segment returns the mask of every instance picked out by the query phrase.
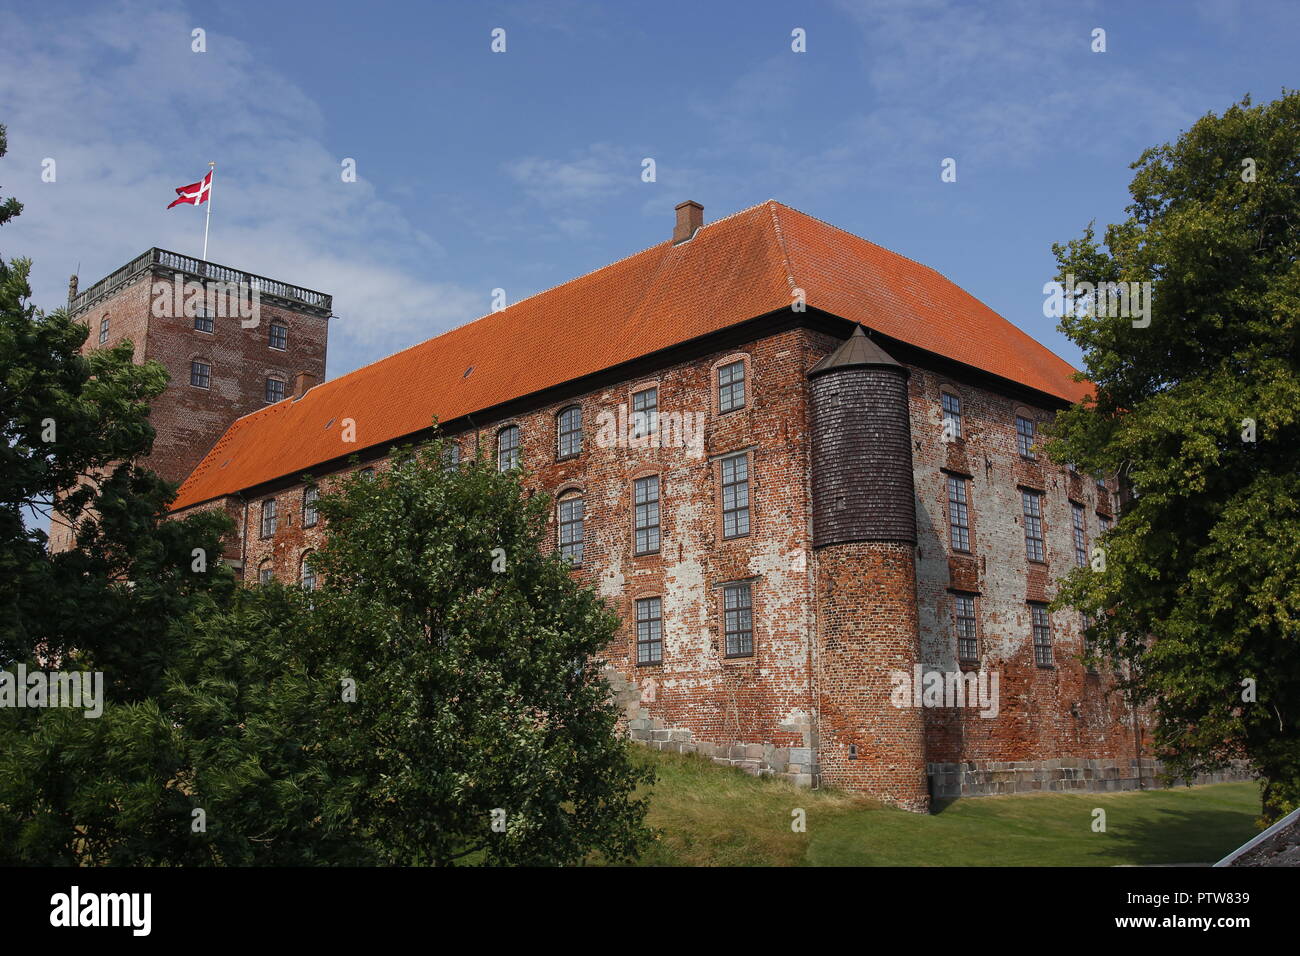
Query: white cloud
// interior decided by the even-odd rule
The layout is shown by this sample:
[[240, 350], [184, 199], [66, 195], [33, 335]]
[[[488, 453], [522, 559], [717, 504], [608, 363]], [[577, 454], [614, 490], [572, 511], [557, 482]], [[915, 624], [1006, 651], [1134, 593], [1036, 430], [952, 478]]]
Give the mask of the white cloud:
[[[487, 312], [482, 296], [452, 283], [429, 280], [430, 264], [444, 254], [438, 240], [409, 220], [368, 178], [364, 143], [342, 154], [327, 142], [322, 107], [241, 41], [208, 30], [206, 54], [191, 52], [191, 31], [203, 21], [177, 4], [149, 5], [128, 0], [75, 19], [43, 22], [41, 15], [7, 18], [6, 55], [0, 59], [0, 121], [8, 125], [10, 153], [0, 164], [5, 191], [24, 202], [24, 213], [0, 233], [0, 254], [32, 256], [35, 300], [42, 307], [58, 306], [65, 296], [67, 277], [79, 264], [83, 289], [153, 244], [196, 256], [202, 248], [204, 207], [166, 208], [175, 187], [200, 179], [209, 159], [217, 161], [209, 258], [218, 262], [333, 294], [338, 315], [329, 344], [334, 375]], [[340, 164], [346, 155], [357, 160], [358, 182], [343, 183]], [[41, 161], [48, 156], [57, 162], [57, 183], [40, 182]]]
[[504, 167], [509, 176], [522, 187], [529, 197], [546, 206], [557, 206], [606, 198], [640, 183], [642, 157], [636, 156], [633, 151], [606, 143], [598, 143], [590, 146], [581, 154], [567, 160], [529, 156], [506, 163]]

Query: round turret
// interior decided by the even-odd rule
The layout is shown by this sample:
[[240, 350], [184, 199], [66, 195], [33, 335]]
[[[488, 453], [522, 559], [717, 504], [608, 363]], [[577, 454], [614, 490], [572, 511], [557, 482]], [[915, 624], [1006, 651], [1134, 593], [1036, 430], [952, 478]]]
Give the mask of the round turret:
[[916, 542], [915, 504], [907, 382], [909, 371], [869, 339], [859, 325], [847, 341], [810, 370], [814, 547], [858, 541]]

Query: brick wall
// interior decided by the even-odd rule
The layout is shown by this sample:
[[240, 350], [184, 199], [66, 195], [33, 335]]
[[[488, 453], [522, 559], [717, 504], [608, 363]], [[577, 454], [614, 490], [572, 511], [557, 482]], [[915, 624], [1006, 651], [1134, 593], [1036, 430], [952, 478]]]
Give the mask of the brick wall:
[[[959, 764], [1026, 763], [1064, 779], [1062, 759], [1129, 761], [1135, 756], [1132, 719], [1102, 674], [1089, 674], [1075, 657], [1081, 649], [1077, 613], [1052, 613], [1053, 667], [1034, 663], [1028, 601], [1049, 601], [1054, 578], [1074, 564], [1070, 498], [1085, 504], [1089, 548], [1097, 533], [1097, 512], [1111, 513], [1111, 493], [1047, 461], [1025, 462], [1015, 448], [1016, 411], [1047, 422], [1052, 410], [993, 390], [983, 381], [951, 378], [912, 362], [906, 386], [917, 542], [859, 542], [812, 550], [810, 392], [805, 373], [840, 342], [820, 332], [796, 329], [763, 337], [453, 434], [465, 458], [479, 445], [492, 457], [499, 428], [519, 424], [528, 486], [553, 494], [579, 492], [585, 501], [585, 559], [574, 575], [596, 587], [625, 622], [607, 656], [633, 733], [662, 748], [692, 749], [758, 772], [786, 772], [806, 783], [819, 771], [826, 783], [860, 789], [915, 810], [926, 806], [926, 766], [949, 786]], [[976, 595], [981, 668], [999, 671], [1000, 714], [990, 721], [969, 710], [893, 707], [889, 672], [916, 664], [945, 671], [960, 671], [952, 615], [953, 589]], [[303, 556], [321, 543], [324, 527], [302, 528], [302, 485], [274, 490], [280, 520], [271, 539], [258, 536], [260, 503], [269, 493], [249, 491], [247, 534], [226, 553], [242, 553], [245, 579], [251, 583], [264, 563], [282, 580], [297, 580]], [[633, 392], [657, 387], [659, 411], [703, 414], [703, 454], [677, 447], [601, 447], [596, 440], [601, 413], [630, 412]], [[737, 453], [748, 455], [752, 523], [748, 536], [724, 540], [720, 519], [720, 458]], [[728, 658], [724, 650], [722, 586], [749, 581], [753, 597], [753, 657]], [[634, 554], [633, 481], [648, 474], [660, 478], [661, 544], [656, 554]], [[660, 597], [663, 623], [663, 663], [637, 666], [633, 602], [642, 597]], [[967, 478], [971, 553], [956, 554], [948, 542], [946, 475]], [[1026, 562], [1019, 486], [1042, 490], [1046, 552], [1042, 566]], [[739, 359], [746, 363], [746, 408], [722, 415], [717, 406], [716, 369]], [[557, 415], [575, 403], [583, 410], [584, 443], [581, 455], [561, 461], [557, 455]], [[963, 401], [963, 440], [954, 444], [941, 440], [939, 388], [955, 389]]]
[[[158, 434], [148, 464], [169, 480], [183, 481], [234, 420], [265, 406], [265, 379], [274, 376], [285, 382], [285, 395], [291, 394], [294, 374], [306, 370], [321, 380], [325, 376], [328, 319], [318, 315], [299, 311], [262, 299], [258, 327], [244, 329], [239, 318], [215, 318], [212, 334], [194, 329], [194, 320], [175, 307], [167, 309], [168, 317], [150, 319], [144, 357], [164, 364], [170, 378], [165, 394], [154, 403], [151, 421]], [[212, 366], [211, 385], [207, 390], [190, 385], [190, 362], [199, 358]], [[287, 349], [281, 350], [269, 346], [269, 328], [277, 321], [288, 326]], [[132, 295], [129, 308], [149, 308], [138, 292]], [[148, 295], [148, 284], [140, 283], [133, 287]]]
[[[317, 311], [293, 309], [287, 301], [261, 297], [257, 327], [244, 328], [233, 307], [225, 307], [226, 317], [214, 317], [212, 333], [196, 330], [193, 317], [185, 315], [183, 297], [177, 297], [173, 271], [157, 267], [145, 270], [88, 307], [77, 317], [91, 329], [82, 353], [132, 340], [137, 364], [152, 359], [163, 365], [170, 376], [165, 392], [153, 402], [149, 419], [156, 432], [152, 453], [141, 462], [172, 482], [182, 482], [235, 419], [265, 406], [266, 378], [276, 376], [285, 382], [287, 395], [292, 392], [294, 374], [304, 370], [322, 380], [325, 375], [328, 319]], [[71, 532], [61, 520], [54, 520], [50, 532], [50, 549], [60, 551], [71, 545]], [[197, 359], [211, 366], [210, 386], [204, 389], [191, 385], [191, 361]], [[287, 326], [287, 349], [271, 348], [268, 330], [276, 321]], [[108, 319], [108, 340], [99, 343], [101, 321]], [[165, 290], [155, 307], [155, 283], [162, 283]]]

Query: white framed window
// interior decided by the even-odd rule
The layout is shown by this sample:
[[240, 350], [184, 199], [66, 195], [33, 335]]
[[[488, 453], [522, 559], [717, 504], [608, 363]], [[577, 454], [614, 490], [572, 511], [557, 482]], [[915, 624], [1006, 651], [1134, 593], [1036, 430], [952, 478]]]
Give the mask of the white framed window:
[[520, 428], [516, 425], [509, 425], [499, 431], [497, 437], [498, 470], [503, 472], [519, 467], [520, 461]]

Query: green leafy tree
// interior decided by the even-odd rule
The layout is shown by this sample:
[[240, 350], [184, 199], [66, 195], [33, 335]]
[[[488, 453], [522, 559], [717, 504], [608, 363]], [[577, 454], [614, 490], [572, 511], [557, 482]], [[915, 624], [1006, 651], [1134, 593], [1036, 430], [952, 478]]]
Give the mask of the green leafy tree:
[[[20, 214], [23, 208], [21, 203], [12, 196], [0, 202], [0, 226]], [[7, 130], [5, 125], [0, 124], [0, 160], [7, 154]]]
[[[0, 663], [39, 655], [49, 661], [73, 655], [103, 671], [118, 696], [139, 697], [156, 690], [166, 656], [169, 624], [185, 614], [198, 595], [212, 591], [230, 595], [235, 581], [221, 562], [221, 536], [232, 527], [221, 513], [200, 514], [180, 521], [165, 520], [176, 487], [133, 462], [150, 451], [155, 433], [148, 421], [149, 404], [167, 385], [166, 371], [155, 361], [135, 365], [131, 342], [80, 354], [89, 329], [62, 310], [46, 314], [30, 303], [29, 260], [0, 261]], [[51, 555], [43, 521], [60, 521], [75, 529], [77, 549]]]
[[574, 863], [596, 850], [613, 860], [634, 856], [646, 838], [644, 802], [631, 796], [645, 774], [633, 768], [615, 728], [616, 713], [599, 667], [600, 654], [615, 636], [619, 622], [593, 591], [574, 582], [565, 558], [543, 549], [551, 507], [549, 498], [524, 493], [516, 472], [501, 473], [483, 456], [449, 471], [442, 446], [436, 443], [398, 455], [392, 470], [349, 480], [342, 495], [322, 495], [319, 508], [332, 529], [327, 544], [311, 561], [326, 583], [314, 596], [313, 626], [321, 640], [330, 639], [328, 679], [354, 678], [357, 702], [333, 707], [341, 775], [357, 780], [354, 811], [385, 860], [444, 864], [474, 857], [490, 863]]
[[[166, 374], [158, 363], [133, 364], [131, 344], [80, 354], [88, 329], [61, 310], [46, 315], [30, 303], [29, 260], [0, 261], [0, 668], [80, 670], [103, 673], [107, 702], [101, 719], [87, 719], [80, 710], [0, 708], [0, 860], [96, 859], [100, 852], [89, 836], [100, 816], [117, 814], [123, 805], [105, 798], [115, 774], [138, 792], [145, 780], [127, 769], [167, 777], [156, 746], [131, 746], [135, 733], [156, 744], [173, 733], [169, 722], [147, 719], [158, 707], [148, 696], [161, 688], [165, 667], [179, 652], [173, 624], [201, 602], [225, 603], [234, 592], [234, 578], [221, 562], [221, 537], [231, 526], [222, 514], [207, 514], [176, 521], [164, 519], [176, 488], [132, 461], [150, 451], [154, 433], [148, 422], [149, 401], [165, 388]], [[74, 527], [78, 549], [51, 555], [42, 521], [54, 518]], [[21, 205], [11, 198], [0, 204], [0, 224], [21, 212]], [[132, 769], [121, 761], [128, 752], [145, 759]], [[60, 857], [51, 847], [79, 848]], [[0, 126], [0, 155], [4, 154], [4, 129]]]
[[354, 476], [318, 499], [328, 530], [327, 544], [310, 558], [321, 585], [311, 592], [274, 585], [244, 589], [226, 609], [213, 601], [180, 626], [179, 648], [157, 698], [118, 708], [97, 723], [61, 716], [0, 761], [0, 792], [15, 812], [0, 821], [0, 846], [15, 846], [21, 862], [228, 864], [562, 864], [634, 858], [648, 838], [645, 800], [634, 793], [651, 776], [633, 766], [615, 727], [617, 717], [598, 657], [617, 631], [617, 621], [592, 590], [575, 582], [562, 558], [543, 550], [550, 505], [481, 459], [447, 471], [440, 443], [399, 454], [394, 467], [371, 478]]
[[1175, 142], [1147, 150], [1135, 164], [1127, 220], [1108, 227], [1100, 244], [1090, 226], [1080, 238], [1055, 247], [1061, 282], [1151, 282], [1150, 320], [1090, 307], [1065, 315], [1060, 328], [1083, 350], [1087, 377], [1096, 385], [1095, 401], [1077, 405], [1059, 416], [1047, 451], [1092, 471], [1120, 477], [1134, 493], [1115, 528], [1103, 540], [1105, 571], [1076, 570], [1063, 585], [1056, 604], [1090, 611], [1097, 647], [1118, 665], [1126, 689], [1153, 709], [1155, 750], [1179, 776], [1218, 767], [1244, 757], [1261, 776], [1265, 820], [1300, 805], [1300, 94], [1287, 92], [1275, 102], [1252, 107], [1249, 96], [1220, 115], [1205, 115]]

